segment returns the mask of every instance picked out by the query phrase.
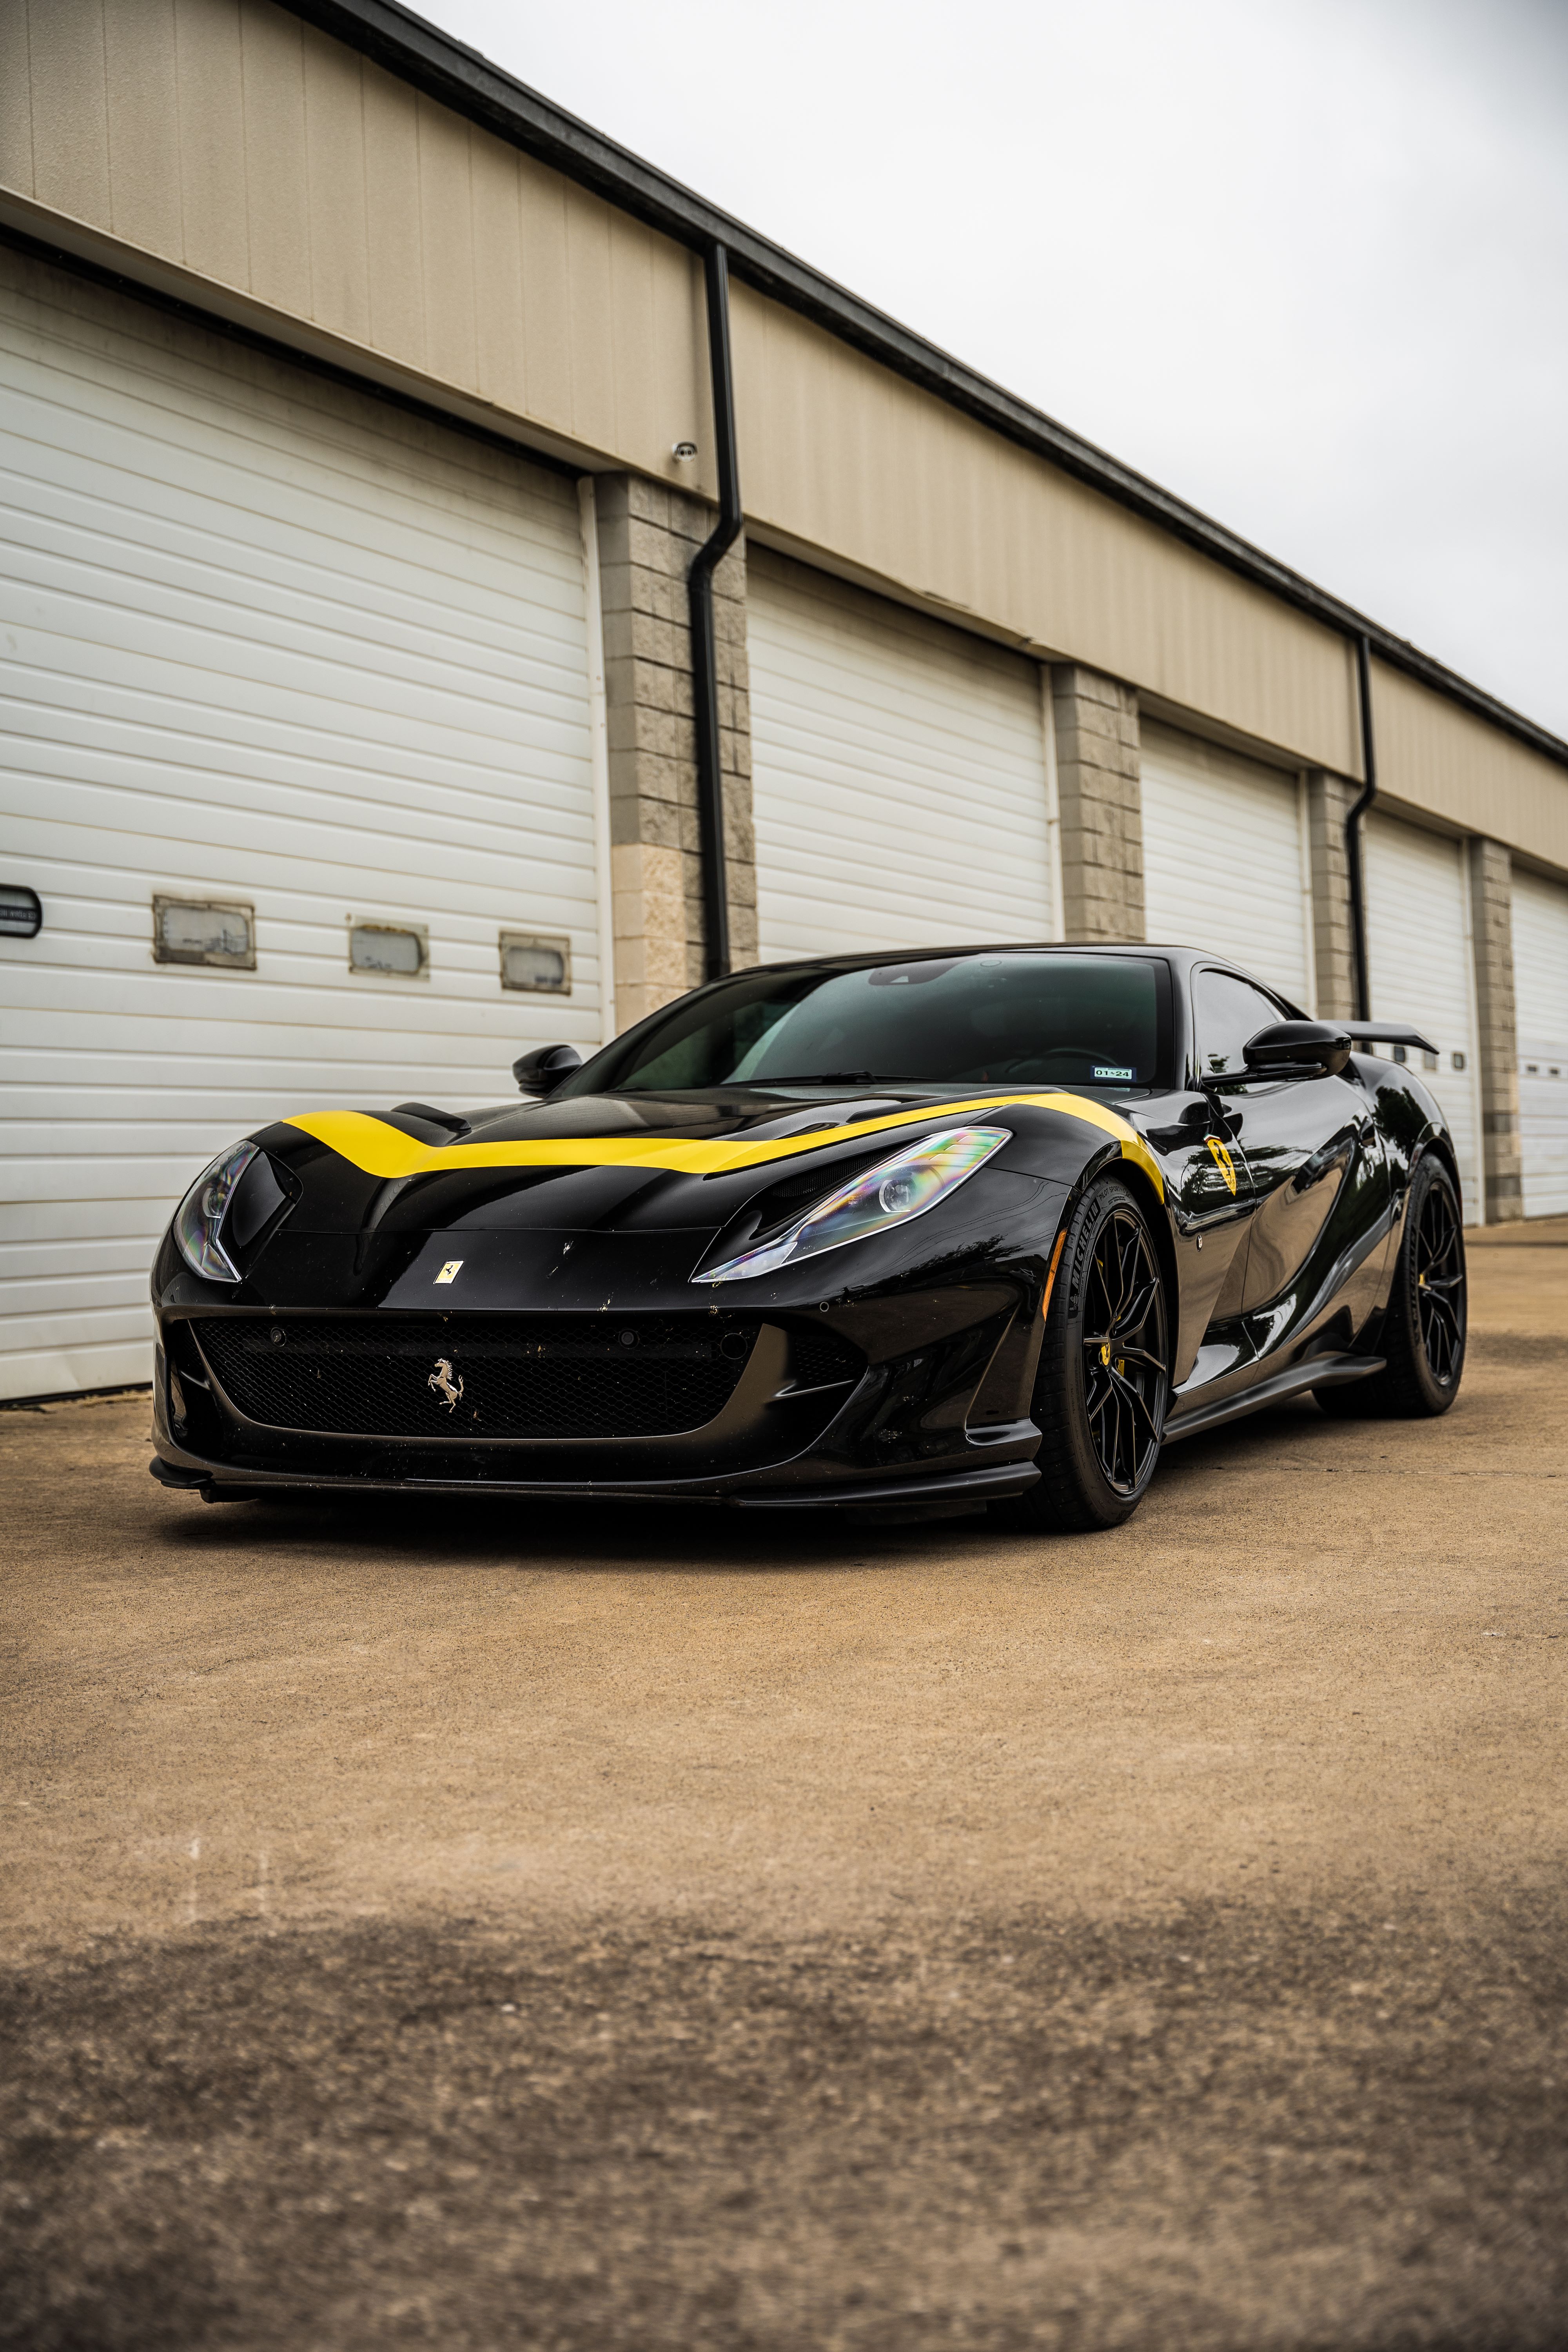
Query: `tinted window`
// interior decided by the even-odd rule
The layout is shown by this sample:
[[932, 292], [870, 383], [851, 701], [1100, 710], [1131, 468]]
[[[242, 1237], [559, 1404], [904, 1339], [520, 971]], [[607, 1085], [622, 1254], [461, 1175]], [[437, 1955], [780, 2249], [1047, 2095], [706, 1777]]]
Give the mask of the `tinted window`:
[[1083, 1085], [1112, 1089], [1152, 1085], [1157, 1074], [1160, 1024], [1157, 968], [1143, 959], [988, 952], [860, 969], [801, 969], [739, 975], [712, 991], [682, 1002], [595, 1058], [561, 1092], [685, 1089], [739, 1084], [767, 1086], [839, 1080], [1033, 1087]]
[[1262, 1029], [1289, 1016], [1279, 1003], [1252, 984], [1232, 974], [1204, 969], [1194, 976], [1194, 1004], [1199, 1068], [1203, 1076], [1246, 1075], [1244, 1046]]

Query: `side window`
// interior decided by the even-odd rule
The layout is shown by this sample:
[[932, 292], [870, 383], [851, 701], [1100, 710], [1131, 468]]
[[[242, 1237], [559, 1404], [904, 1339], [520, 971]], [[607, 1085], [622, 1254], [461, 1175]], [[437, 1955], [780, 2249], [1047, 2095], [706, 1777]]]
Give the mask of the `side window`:
[[1194, 996], [1198, 1066], [1204, 1077], [1245, 1075], [1244, 1046], [1260, 1030], [1287, 1016], [1277, 1003], [1254, 985], [1231, 973], [1203, 969], [1194, 975]]

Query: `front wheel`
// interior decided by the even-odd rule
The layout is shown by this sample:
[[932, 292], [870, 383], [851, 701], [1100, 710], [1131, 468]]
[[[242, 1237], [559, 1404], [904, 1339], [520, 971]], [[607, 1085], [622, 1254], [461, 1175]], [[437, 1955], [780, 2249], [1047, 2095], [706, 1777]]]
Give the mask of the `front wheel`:
[[1089, 1531], [1119, 1526], [1130, 1517], [1147, 1489], [1159, 1458], [1168, 1386], [1168, 1322], [1165, 1287], [1152, 1231], [1140, 1203], [1121, 1181], [1106, 1177], [1092, 1186], [1073, 1211], [1060, 1244], [1047, 1312], [1032, 1412], [1043, 1438], [1035, 1460], [1042, 1477], [1027, 1494], [996, 1511], [1009, 1524], [1040, 1530]]
[[1320, 1406], [1333, 1418], [1436, 1416], [1449, 1410], [1458, 1391], [1466, 1353], [1468, 1280], [1458, 1194], [1446, 1165], [1430, 1153], [1417, 1163], [1411, 1179], [1403, 1234], [1382, 1335], [1384, 1370], [1352, 1384], [1315, 1391]]

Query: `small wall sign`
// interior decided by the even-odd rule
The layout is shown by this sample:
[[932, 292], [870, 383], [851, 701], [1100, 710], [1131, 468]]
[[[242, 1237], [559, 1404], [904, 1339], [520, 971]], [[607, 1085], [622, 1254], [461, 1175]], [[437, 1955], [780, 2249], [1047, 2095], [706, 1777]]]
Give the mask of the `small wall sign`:
[[503, 990], [534, 993], [570, 994], [572, 990], [570, 942], [567, 939], [502, 930], [500, 935], [500, 980]]
[[245, 970], [256, 969], [255, 925], [253, 906], [241, 902], [196, 900], [155, 894], [153, 900], [154, 960], [161, 963]]

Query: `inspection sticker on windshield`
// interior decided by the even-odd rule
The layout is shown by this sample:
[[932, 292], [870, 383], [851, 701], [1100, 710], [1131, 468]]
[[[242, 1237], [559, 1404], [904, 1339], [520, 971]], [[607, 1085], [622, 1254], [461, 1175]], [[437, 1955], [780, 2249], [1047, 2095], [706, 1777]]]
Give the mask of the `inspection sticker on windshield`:
[[1098, 1081], [1132, 1081], [1135, 1074], [1132, 1068], [1109, 1066], [1095, 1066], [1093, 1069], [1093, 1078]]

